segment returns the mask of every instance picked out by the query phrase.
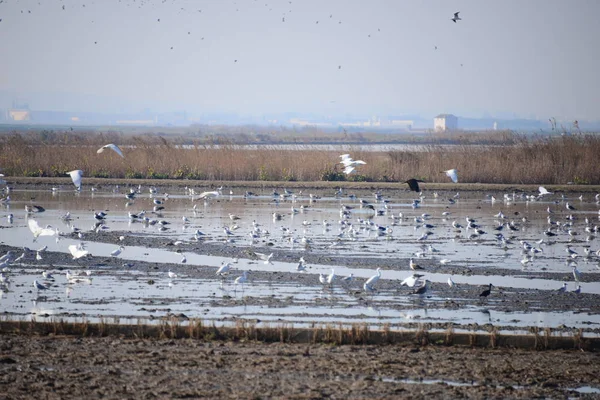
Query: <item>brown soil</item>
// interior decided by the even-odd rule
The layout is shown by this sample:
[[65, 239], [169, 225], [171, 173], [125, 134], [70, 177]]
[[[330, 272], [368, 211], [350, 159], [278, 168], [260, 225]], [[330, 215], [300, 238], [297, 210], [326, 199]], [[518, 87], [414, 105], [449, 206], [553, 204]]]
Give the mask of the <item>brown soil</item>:
[[600, 353], [590, 353], [577, 350], [545, 351], [432, 346], [396, 345], [335, 346], [331, 345], [204, 341], [187, 339], [164, 340], [148, 339], [123, 339], [118, 337], [86, 338], [58, 336], [37, 336], [2, 334], [0, 338], [0, 399], [29, 399], [112, 398], [116, 399], [159, 398], [398, 398], [521, 398], [548, 397], [558, 398], [595, 396], [580, 394], [572, 389], [588, 386], [600, 387], [597, 367], [600, 363]]

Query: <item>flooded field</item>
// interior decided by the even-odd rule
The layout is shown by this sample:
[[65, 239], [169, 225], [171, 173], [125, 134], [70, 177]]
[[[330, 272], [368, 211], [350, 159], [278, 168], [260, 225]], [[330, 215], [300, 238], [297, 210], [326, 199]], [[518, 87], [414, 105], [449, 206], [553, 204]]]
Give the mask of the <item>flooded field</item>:
[[[401, 189], [375, 194], [367, 190], [358, 192], [259, 190], [212, 193], [200, 198], [204, 189], [100, 186], [73, 192], [72, 187], [14, 186], [0, 208], [0, 256], [3, 256], [0, 308], [5, 319], [117, 320], [122, 323], [152, 323], [166, 317], [197, 318], [219, 325], [232, 325], [241, 319], [269, 325], [291, 324], [298, 327], [363, 323], [375, 328], [387, 325], [392, 329], [445, 329], [450, 325], [459, 330], [527, 332], [532, 326], [570, 333], [580, 329], [591, 337], [600, 333], [600, 279], [598, 228], [600, 207], [594, 195], [574, 193], [559, 194], [474, 192], [424, 192], [423, 196]], [[411, 286], [402, 282], [417, 273]], [[75, 259], [69, 247], [85, 256]]]

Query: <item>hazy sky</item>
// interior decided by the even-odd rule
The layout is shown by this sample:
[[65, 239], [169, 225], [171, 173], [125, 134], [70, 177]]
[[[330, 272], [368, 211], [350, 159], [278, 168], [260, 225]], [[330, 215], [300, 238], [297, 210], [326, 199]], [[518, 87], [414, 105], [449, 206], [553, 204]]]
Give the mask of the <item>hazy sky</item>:
[[[385, 0], [212, 0], [208, 1], [176, 0], [4, 0], [0, 5], [0, 91], [30, 102], [31, 109], [106, 111], [153, 109], [157, 110], [220, 111], [247, 114], [287, 111], [373, 115], [418, 113], [425, 116], [446, 112], [464, 116], [491, 115], [567, 119], [600, 119], [600, 23], [600, 0], [417, 1]], [[463, 19], [454, 24], [450, 19], [457, 10]]]

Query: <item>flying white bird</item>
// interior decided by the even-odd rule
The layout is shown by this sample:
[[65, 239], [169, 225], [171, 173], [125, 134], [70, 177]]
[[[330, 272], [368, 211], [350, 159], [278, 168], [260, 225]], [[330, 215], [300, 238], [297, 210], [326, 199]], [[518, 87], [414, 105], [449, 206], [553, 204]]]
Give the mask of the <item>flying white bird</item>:
[[443, 172], [455, 183], [458, 183], [458, 177], [457, 170], [455, 169], [450, 169]]
[[40, 227], [37, 221], [33, 219], [29, 219], [28, 222], [29, 229], [30, 229], [34, 236], [34, 238], [38, 238], [40, 236], [52, 236], [56, 234], [56, 230], [51, 228], [48, 226], [45, 228]]
[[262, 253], [255, 252], [255, 253], [260, 259], [264, 261], [264, 264], [272, 264], [271, 261], [270, 261], [273, 256], [273, 253], [270, 253], [269, 255]]
[[340, 155], [341, 159], [340, 165], [341, 164], [345, 166], [343, 173], [344, 172], [347, 176], [355, 170], [355, 166], [360, 165], [364, 165], [367, 163], [361, 160], [354, 160], [351, 158], [349, 154]]
[[68, 248], [73, 257], [73, 259], [78, 259], [85, 256], [89, 253], [88, 251], [83, 249], [84, 248], [80, 245], [70, 245]]
[[69, 172], [66, 174], [70, 175], [73, 182], [78, 191], [80, 191], [82, 182], [83, 172], [82, 170], [74, 170]]
[[117, 145], [113, 144], [108, 144], [104, 146], [97, 150], [97, 153], [101, 153], [104, 152], [105, 149], [110, 149], [117, 153], [120, 156], [124, 158], [124, 156], [121, 150]]

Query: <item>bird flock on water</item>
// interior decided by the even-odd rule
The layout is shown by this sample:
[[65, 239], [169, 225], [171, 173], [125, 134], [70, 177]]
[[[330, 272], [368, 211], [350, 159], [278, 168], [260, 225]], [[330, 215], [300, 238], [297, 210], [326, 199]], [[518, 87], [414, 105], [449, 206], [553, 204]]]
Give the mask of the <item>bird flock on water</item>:
[[[511, 218], [501, 211], [494, 215], [494, 226], [485, 226], [468, 215], [463, 223], [452, 219], [452, 208], [460, 199], [459, 193], [443, 200], [435, 191], [431, 195], [435, 200], [447, 203], [437, 222], [430, 214], [418, 211], [427, 199], [419, 185], [424, 180], [412, 178], [405, 182], [410, 190], [419, 193], [410, 206], [416, 215], [410, 217], [401, 211], [394, 213], [392, 202], [378, 190], [371, 201], [350, 194], [345, 196], [341, 188], [331, 195], [340, 202], [338, 227], [339, 231], [329, 249], [334, 252], [341, 245], [348, 245], [366, 238], [393, 238], [395, 227], [412, 222], [415, 230], [423, 233], [415, 240], [423, 247], [410, 258], [408, 264], [411, 274], [400, 282], [400, 286], [412, 288], [415, 295], [423, 296], [430, 292], [431, 282], [427, 274], [436, 271], [431, 265], [424, 266], [418, 261], [426, 254], [431, 255], [441, 267], [452, 263], [450, 259], [437, 257], [438, 250], [428, 240], [438, 234], [440, 228], [454, 232], [456, 238], [462, 238], [466, 232], [466, 240], [477, 242], [489, 237], [503, 250], [520, 249], [522, 256], [522, 269], [530, 268], [544, 251], [544, 247], [553, 246], [561, 236], [568, 241], [565, 250], [567, 264], [577, 285], [573, 292], [581, 294], [584, 278], [578, 267], [578, 260], [600, 259], [600, 250], [590, 249], [600, 228], [588, 215], [581, 221], [574, 213], [578, 209], [569, 200], [540, 186], [537, 193], [504, 194], [501, 200], [489, 195], [486, 200], [492, 204], [501, 203], [507, 210], [519, 201], [529, 203], [547, 201], [547, 227], [536, 241], [520, 239], [519, 235], [528, 225], [527, 218]], [[25, 209], [28, 227], [35, 240], [47, 237], [75, 236], [81, 239], [81, 243], [68, 245], [68, 250], [75, 261], [90, 255], [82, 240], [87, 231], [71, 226], [71, 232], [60, 232], [56, 227], [39, 225], [35, 215], [45, 212], [45, 208], [38, 205], [26, 204]], [[315, 210], [322, 197], [314, 194], [303, 195], [301, 191], [296, 193], [286, 188], [280, 193], [273, 190], [271, 202], [277, 211], [286, 202], [291, 205], [289, 212], [273, 211], [273, 223]], [[150, 196], [152, 211], [128, 212], [127, 217], [130, 223], [140, 223], [147, 227], [154, 226], [161, 232], [168, 231], [173, 222], [161, 218], [169, 199], [169, 193], [160, 194], [156, 187], [149, 187], [148, 191]], [[314, 221], [305, 219], [302, 223], [304, 234], [298, 237], [288, 228], [281, 226], [281, 242], [289, 244], [289, 250], [310, 251], [314, 245], [310, 232]], [[190, 226], [200, 201], [206, 208], [223, 197], [223, 186], [215, 190], [198, 193], [191, 187], [184, 190], [194, 204], [190, 216], [182, 216], [181, 223], [183, 230]], [[229, 213], [226, 218], [230, 222], [223, 224], [223, 243], [239, 243], [244, 216]], [[319, 281], [325, 288], [332, 288], [337, 280], [348, 287], [361, 279], [352, 274], [341, 278], [333, 268], [329, 274], [319, 273]], [[0, 259], [3, 286], [7, 284], [10, 265], [22, 262], [27, 255], [27, 250], [18, 257], [11, 250]], [[257, 221], [252, 221], [248, 238], [251, 248], [273, 235]], [[90, 231], [100, 233], [107, 229], [108, 212], [98, 211], [93, 213], [93, 224]], [[376, 293], [383, 269], [377, 268], [376, 273], [362, 282], [362, 289], [367, 293]], [[361, 160], [355, 160], [348, 154], [342, 154], [340, 162], [348, 175], [367, 163]], [[222, 263], [214, 274], [224, 281], [235, 268], [236, 261]], [[44, 276], [33, 281], [37, 291], [47, 290], [52, 284], [48, 280], [53, 271], [44, 271]], [[135, 205], [143, 189], [139, 186], [124, 194], [127, 207]], [[72, 170], [69, 174], [78, 193], [82, 192], [83, 170]], [[253, 251], [253, 257], [266, 265], [272, 265], [275, 252], [264, 253]], [[69, 281], [91, 281], [91, 270], [84, 276], [68, 271]], [[207, 240], [209, 235], [196, 228], [189, 242], [201, 242]], [[108, 148], [121, 157], [126, 157], [119, 147], [112, 143], [98, 149], [99, 155]], [[250, 270], [234, 278], [234, 284], [242, 286], [248, 282]], [[303, 255], [294, 270], [304, 274], [309, 267]], [[458, 170], [450, 169], [442, 172], [454, 183], [458, 182]], [[580, 231], [587, 244], [579, 251], [574, 249]], [[126, 246], [120, 245], [109, 254], [115, 258], [127, 251]], [[494, 286], [490, 283], [479, 295], [483, 298], [489, 297]], [[334, 222], [324, 220], [321, 224], [324, 232], [329, 232]], [[43, 259], [45, 246], [35, 251], [36, 262]], [[241, 196], [245, 200], [260, 197], [255, 193], [247, 191]], [[446, 280], [450, 289], [459, 287], [450, 275]], [[373, 221], [375, 217], [388, 218], [385, 225]], [[167, 277], [171, 280], [178, 278], [177, 274], [169, 269]], [[10, 206], [10, 195], [0, 199], [5, 206]], [[566, 281], [556, 292], [569, 291]], [[69, 223], [72, 219], [68, 211], [61, 219]], [[187, 264], [187, 257], [183, 255], [179, 264]], [[600, 205], [600, 193], [593, 198]], [[10, 194], [10, 187], [6, 186], [2, 191]], [[8, 214], [7, 219], [12, 222], [13, 214]], [[583, 195], [578, 198], [579, 202], [584, 202]], [[125, 240], [126, 236], [120, 236], [119, 241]]]

